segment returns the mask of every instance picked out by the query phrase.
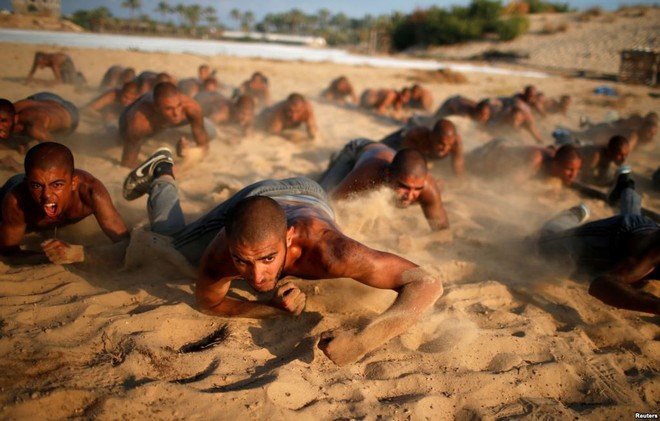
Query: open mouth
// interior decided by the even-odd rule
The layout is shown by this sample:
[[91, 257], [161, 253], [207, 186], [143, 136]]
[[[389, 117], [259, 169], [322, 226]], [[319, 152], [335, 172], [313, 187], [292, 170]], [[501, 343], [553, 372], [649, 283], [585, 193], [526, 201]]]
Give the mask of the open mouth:
[[44, 212], [45, 212], [47, 216], [52, 218], [56, 216], [57, 206], [55, 203], [48, 203], [43, 206]]

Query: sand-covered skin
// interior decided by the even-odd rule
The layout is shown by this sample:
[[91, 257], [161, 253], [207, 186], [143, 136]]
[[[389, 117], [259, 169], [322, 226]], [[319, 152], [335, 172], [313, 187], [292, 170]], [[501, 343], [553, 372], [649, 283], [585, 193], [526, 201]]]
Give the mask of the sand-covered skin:
[[[166, 241], [137, 228], [127, 270], [107, 271], [53, 265], [0, 268], [0, 419], [279, 419], [511, 419], [632, 419], [635, 412], [656, 412], [660, 406], [658, 317], [609, 308], [587, 294], [587, 284], [569, 279], [566, 268], [555, 268], [535, 257], [528, 238], [549, 216], [583, 201], [591, 206], [594, 219], [611, 215], [614, 210], [554, 184], [535, 181], [517, 187], [504, 180], [465, 179], [462, 183], [445, 176], [443, 195], [451, 225], [451, 235], [430, 232], [419, 208], [397, 209], [390, 205], [386, 190], [336, 207], [339, 223], [349, 235], [373, 247], [397, 253], [442, 275], [446, 292], [422, 323], [346, 368], [337, 368], [315, 347], [320, 333], [331, 328], [355, 326], [384, 311], [394, 298], [394, 292], [373, 290], [351, 280], [295, 281], [308, 295], [306, 311], [299, 317], [257, 321], [206, 316], [194, 309], [194, 271], [173, 257]], [[208, 157], [194, 167], [177, 160], [176, 172], [184, 211], [191, 221], [243, 186], [261, 179], [304, 175], [316, 177], [325, 169], [329, 155], [357, 136], [378, 139], [399, 127], [392, 120], [322, 102], [318, 94], [333, 78], [345, 73], [359, 91], [369, 87], [400, 87], [430, 75], [414, 71], [318, 64], [96, 50], [64, 49], [88, 78], [91, 88], [78, 91], [67, 85], [48, 88], [81, 106], [92, 98], [104, 71], [113, 64], [131, 65], [140, 70], [165, 70], [180, 78], [194, 76], [198, 65], [209, 62], [223, 82], [234, 87], [258, 69], [269, 77], [275, 101], [297, 90], [312, 100], [321, 135], [315, 142], [290, 143], [280, 137], [257, 134], [234, 145], [214, 140]], [[624, 115], [657, 109], [657, 100], [649, 97], [650, 88], [611, 83], [626, 99], [602, 98], [590, 92], [604, 82], [558, 78], [534, 79], [468, 73], [466, 84], [423, 83], [434, 94], [434, 106], [455, 93], [475, 98], [514, 93], [530, 82], [550, 96], [572, 93], [575, 102], [570, 117], [550, 117], [540, 125], [547, 142], [555, 125], [575, 128], [582, 113], [598, 121], [614, 110]], [[84, 113], [77, 132], [59, 139], [74, 150], [78, 167], [91, 171], [107, 185], [120, 212], [132, 227], [146, 224], [145, 197], [129, 203], [121, 199], [121, 187], [128, 170], [118, 165], [121, 149], [93, 115]], [[51, 47], [0, 44], [0, 53], [5, 59], [0, 79], [2, 96], [15, 101], [44, 88], [22, 84], [36, 50]], [[660, 161], [657, 143], [632, 152], [630, 160], [646, 205], [660, 211], [660, 199], [646, 181]], [[90, 243], [106, 241], [92, 219], [56, 234]], [[464, 119], [455, 119], [468, 151], [490, 139]], [[174, 135], [145, 143], [142, 157], [162, 145], [174, 146]], [[448, 173], [446, 163], [435, 163], [432, 170], [441, 177]], [[238, 284], [235, 293], [245, 297], [254, 296], [245, 285]], [[657, 295], [660, 291], [654, 281], [646, 288]], [[186, 346], [207, 338], [207, 346]], [[46, 70], [36, 77], [52, 79]]]

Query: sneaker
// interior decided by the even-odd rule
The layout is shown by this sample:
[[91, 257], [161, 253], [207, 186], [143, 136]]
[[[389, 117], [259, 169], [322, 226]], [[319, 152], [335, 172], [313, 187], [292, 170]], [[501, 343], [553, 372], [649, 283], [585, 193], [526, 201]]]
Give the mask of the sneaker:
[[139, 198], [147, 192], [154, 178], [154, 172], [158, 164], [165, 162], [173, 164], [172, 151], [168, 148], [164, 147], [159, 149], [150, 156], [140, 165], [128, 174], [123, 185], [123, 197], [130, 201]]
[[622, 192], [626, 188], [634, 188], [634, 181], [630, 178], [631, 168], [628, 166], [623, 166], [616, 170], [615, 176], [615, 180], [607, 196], [606, 201], [610, 206], [615, 206], [619, 200]]
[[590, 211], [589, 207], [585, 204], [580, 204], [569, 209], [569, 212], [575, 213], [574, 214], [578, 217], [580, 225], [588, 219], [590, 215]]

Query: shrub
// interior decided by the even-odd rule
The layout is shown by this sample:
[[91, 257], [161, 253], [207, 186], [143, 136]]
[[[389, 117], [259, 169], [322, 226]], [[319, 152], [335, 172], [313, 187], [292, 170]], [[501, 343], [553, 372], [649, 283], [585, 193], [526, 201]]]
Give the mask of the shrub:
[[510, 41], [522, 35], [527, 32], [530, 26], [529, 20], [526, 16], [520, 15], [515, 15], [511, 17], [497, 22], [496, 31], [500, 39], [504, 41]]

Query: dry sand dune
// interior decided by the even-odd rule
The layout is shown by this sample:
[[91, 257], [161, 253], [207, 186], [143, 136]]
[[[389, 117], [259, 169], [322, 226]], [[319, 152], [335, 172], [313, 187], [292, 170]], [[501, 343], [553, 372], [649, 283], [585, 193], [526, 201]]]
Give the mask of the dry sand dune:
[[[137, 226], [124, 270], [105, 270], [49, 265], [33, 267], [0, 267], [0, 419], [187, 419], [413, 419], [634, 419], [634, 412], [656, 412], [660, 406], [658, 317], [609, 308], [587, 294], [587, 283], [569, 279], [568, 269], [552, 267], [535, 257], [529, 239], [542, 222], [561, 210], [583, 201], [590, 205], [595, 219], [614, 212], [600, 202], [537, 180], [518, 186], [504, 180], [467, 179], [459, 183], [447, 176], [447, 165], [435, 163], [432, 171], [444, 178], [444, 200], [452, 226], [451, 233], [430, 233], [419, 209], [394, 209], [385, 190], [336, 206], [339, 223], [348, 234], [373, 247], [393, 251], [442, 274], [446, 292], [422, 323], [349, 367], [337, 368], [315, 347], [319, 333], [330, 328], [354, 326], [382, 312], [394, 300], [394, 293], [364, 287], [351, 280], [295, 281], [308, 295], [306, 311], [299, 317], [257, 321], [212, 317], [196, 312], [192, 296], [194, 271], [169, 250], [166, 239], [155, 237], [139, 226], [146, 224], [145, 198], [126, 203], [119, 192], [127, 170], [118, 165], [121, 149], [94, 117], [85, 114], [78, 131], [60, 140], [74, 149], [78, 166], [95, 174], [107, 185], [127, 223]], [[111, 51], [66, 49], [95, 88], [106, 68], [115, 64], [168, 71], [180, 78], [194, 75], [199, 64], [210, 63], [225, 83], [235, 86], [258, 69], [268, 74], [276, 100], [296, 90], [312, 99], [322, 137], [318, 141], [293, 144], [277, 137], [258, 134], [235, 145], [214, 141], [209, 156], [194, 167], [177, 161], [177, 174], [184, 211], [192, 220], [243, 186], [260, 179], [321, 174], [331, 153], [356, 136], [378, 139], [398, 128], [397, 122], [320, 101], [317, 94], [337, 75], [345, 73], [359, 90], [369, 87], [399, 87], [418, 77], [420, 72], [363, 67]], [[657, 100], [648, 96], [649, 88], [613, 84], [627, 100], [604, 99], [590, 93], [603, 82], [551, 77], [535, 79], [469, 73], [465, 84], [427, 83], [438, 105], [444, 98], [459, 93], [473, 98], [511, 94], [531, 82], [550, 95], [573, 94], [575, 106], [569, 118], [550, 117], [540, 128], [547, 140], [556, 125], [575, 128], [582, 113], [598, 121], [614, 110], [624, 115], [657, 109]], [[21, 84], [36, 50], [50, 47], [0, 44], [0, 54], [7, 59], [0, 76], [2, 96], [16, 101], [42, 88]], [[660, 161], [657, 144], [634, 151], [629, 160], [638, 179], [648, 178]], [[94, 221], [86, 221], [56, 235], [91, 242], [105, 242]], [[489, 140], [466, 120], [455, 120], [469, 150]], [[95, 90], [60, 86], [49, 88], [81, 106], [96, 94]], [[660, 211], [660, 200], [645, 181], [639, 183], [646, 204]], [[172, 136], [162, 136], [145, 144], [143, 154], [172, 141]], [[235, 285], [234, 295], [256, 297], [245, 285]], [[658, 295], [660, 289], [652, 282], [646, 289]]]

